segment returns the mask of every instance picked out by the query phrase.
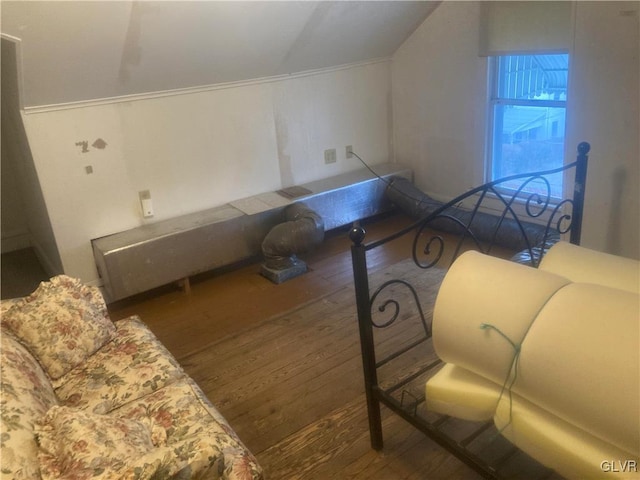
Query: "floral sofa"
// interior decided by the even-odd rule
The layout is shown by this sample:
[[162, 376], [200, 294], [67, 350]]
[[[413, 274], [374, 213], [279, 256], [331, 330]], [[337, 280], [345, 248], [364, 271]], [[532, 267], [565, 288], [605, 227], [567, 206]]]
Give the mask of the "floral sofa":
[[246, 480], [263, 478], [261, 468], [224, 419], [166, 349], [136, 316], [112, 323], [99, 290], [66, 276], [59, 276], [42, 283], [29, 297], [1, 302], [1, 387], [0, 474], [2, 479], [137, 479], [194, 478]]

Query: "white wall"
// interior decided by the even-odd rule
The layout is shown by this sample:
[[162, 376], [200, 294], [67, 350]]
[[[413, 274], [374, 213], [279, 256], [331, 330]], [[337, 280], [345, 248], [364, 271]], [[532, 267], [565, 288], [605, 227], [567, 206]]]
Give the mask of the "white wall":
[[[345, 145], [353, 145], [355, 151], [373, 165], [390, 159], [390, 63], [379, 61], [277, 80], [234, 85], [202, 92], [179, 94], [133, 101], [24, 114], [24, 122], [65, 273], [93, 283], [98, 281], [90, 240], [144, 224], [139, 207], [138, 191], [151, 190], [156, 221], [216, 206], [241, 198], [334, 175], [361, 167], [355, 159], [345, 160]], [[324, 149], [337, 148], [338, 160], [335, 164], [324, 165]], [[91, 146], [98, 138], [108, 143], [103, 150]], [[84, 153], [76, 142], [88, 141], [89, 151]], [[87, 165], [93, 166], [93, 174], [84, 172]]]
[[567, 141], [574, 144], [586, 139], [591, 145], [585, 204], [585, 215], [582, 244], [588, 247], [640, 259], [640, 150], [639, 146], [640, 128], [640, 69], [639, 2], [605, 2], [577, 2], [575, 22], [575, 45], [571, 65], [571, 80], [568, 110], [568, 130]]
[[51, 276], [62, 272], [62, 267], [46, 207], [42, 194], [37, 173], [30, 150], [20, 113], [18, 93], [18, 72], [16, 68], [17, 49], [19, 44], [2, 36], [2, 99], [1, 103], [2, 157], [2, 252], [17, 248], [33, 247], [45, 271]]
[[[414, 167], [417, 185], [431, 193], [450, 198], [482, 182], [486, 91], [486, 60], [477, 55], [480, 15], [479, 2], [443, 2], [387, 62], [380, 61], [283, 78], [227, 85], [202, 91], [52, 111], [42, 110], [22, 114], [53, 232], [65, 273], [96, 284], [98, 280], [89, 240], [144, 224], [138, 204], [138, 190], [151, 189], [155, 212], [152, 222], [226, 203], [240, 198], [341, 173], [359, 167], [357, 160], [344, 158], [344, 146], [350, 144], [371, 165], [388, 160], [393, 149], [395, 161]], [[585, 212], [583, 245], [638, 258], [638, 58], [637, 3], [627, 2], [623, 7], [637, 13], [620, 15], [620, 5], [579, 1], [576, 18], [574, 73], [571, 87], [575, 100], [588, 109], [570, 118], [568, 143], [589, 140], [593, 146]], [[337, 148], [338, 163], [324, 165], [323, 150]], [[108, 143], [104, 150], [90, 146], [99, 137]], [[83, 154], [77, 142], [88, 141], [89, 151]], [[93, 166], [93, 175], [84, 173], [87, 165]]]
[[[587, 141], [592, 145], [587, 185], [582, 244], [591, 248], [635, 258], [640, 257], [639, 156], [638, 144], [639, 128], [638, 2], [576, 2], [567, 126], [567, 156], [573, 160], [578, 142]], [[413, 167], [417, 186], [441, 198], [451, 198], [482, 182], [483, 170], [487, 77], [486, 60], [478, 56], [480, 2], [443, 2], [398, 50], [392, 58], [393, 120], [394, 153], [396, 161]]]
[[478, 56], [480, 4], [476, 2], [443, 2], [400, 48], [392, 58], [393, 123], [394, 127], [394, 152], [396, 161], [413, 167], [417, 186], [431, 194], [451, 198], [483, 182], [482, 163], [484, 143], [486, 100], [486, 59]]

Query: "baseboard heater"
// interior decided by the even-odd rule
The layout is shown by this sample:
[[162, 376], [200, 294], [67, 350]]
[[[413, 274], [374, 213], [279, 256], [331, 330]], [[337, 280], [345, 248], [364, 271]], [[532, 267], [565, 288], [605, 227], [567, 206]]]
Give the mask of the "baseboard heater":
[[[284, 209], [291, 203], [302, 202], [322, 216], [327, 231], [388, 211], [393, 207], [384, 194], [386, 184], [365, 168], [321, 180], [243, 199], [210, 209], [162, 221], [92, 240], [94, 256], [108, 302], [112, 302], [174, 282], [183, 281], [188, 285], [188, 277], [232, 264], [260, 255], [262, 240], [274, 226], [284, 221]], [[412, 179], [412, 171], [396, 164], [385, 163], [374, 166], [376, 173], [382, 177], [401, 176]]]

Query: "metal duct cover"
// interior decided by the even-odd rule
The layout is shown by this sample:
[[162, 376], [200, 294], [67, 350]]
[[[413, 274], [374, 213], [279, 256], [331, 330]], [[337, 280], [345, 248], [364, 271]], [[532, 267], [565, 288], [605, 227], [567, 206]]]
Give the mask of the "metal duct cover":
[[[302, 185], [310, 194], [291, 200], [282, 196], [274, 207], [262, 201], [265, 194], [211, 209], [139, 227], [123, 232], [92, 240], [95, 261], [104, 285], [107, 301], [111, 302], [167, 284], [203, 272], [235, 263], [260, 254], [263, 240], [274, 226], [284, 221], [284, 208], [293, 203], [302, 202], [322, 216], [326, 231], [390, 210], [393, 206], [384, 193], [386, 185], [364, 168], [359, 170]], [[381, 177], [399, 176], [412, 177], [412, 171], [395, 164], [381, 164], [374, 167]], [[265, 206], [250, 215], [233, 205], [259, 203]]]

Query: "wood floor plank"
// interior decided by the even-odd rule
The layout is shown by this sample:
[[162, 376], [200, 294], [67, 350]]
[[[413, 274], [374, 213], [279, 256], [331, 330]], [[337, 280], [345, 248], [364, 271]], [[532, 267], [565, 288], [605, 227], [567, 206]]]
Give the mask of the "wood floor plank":
[[[114, 321], [132, 315], [139, 315], [179, 361], [191, 353], [206, 347], [214, 341], [257, 324], [269, 318], [329, 294], [338, 287], [352, 282], [350, 248], [351, 242], [348, 237], [348, 228], [329, 233], [323, 243], [316, 250], [300, 256], [308, 265], [310, 272], [278, 285], [274, 284], [260, 274], [260, 259], [232, 268], [227, 268], [205, 273], [192, 279], [190, 296], [186, 294], [175, 285], [168, 285], [109, 305], [109, 311]], [[372, 240], [383, 237], [410, 223], [411, 219], [402, 214], [398, 214], [365, 224], [368, 231], [367, 237]], [[408, 244], [399, 244], [395, 247], [400, 250], [395, 257], [391, 255], [386, 259], [387, 265], [394, 263], [394, 258], [408, 255]], [[382, 269], [385, 265], [382, 261], [377, 267]]]
[[[184, 365], [192, 377], [200, 384], [250, 448], [270, 465], [273, 461], [279, 465], [266, 467], [272, 475], [274, 467], [285, 478], [296, 478], [294, 472], [301, 472], [302, 478], [322, 478], [326, 469], [335, 471], [335, 463], [346, 467], [360, 458], [360, 454], [353, 456], [353, 448], [343, 446], [351, 443], [349, 432], [357, 432], [360, 452], [368, 451], [368, 425], [364, 403], [360, 351], [352, 288], [341, 288], [321, 299], [286, 313], [240, 335], [235, 335], [221, 341], [222, 358], [216, 362], [217, 344], [186, 358]], [[390, 343], [415, 335], [406, 329], [400, 329], [400, 334], [388, 339]], [[434, 289], [442, 278], [441, 273], [425, 283]], [[307, 447], [311, 453], [295, 456], [295, 451]], [[352, 418], [357, 418], [357, 426], [345, 427]], [[404, 267], [395, 265], [390, 274], [403, 271]], [[327, 425], [339, 427], [339, 433], [329, 432]], [[383, 280], [390, 275], [385, 270], [377, 280]], [[278, 459], [271, 458], [268, 453], [278, 451]], [[402, 428], [413, 429], [402, 422]], [[389, 421], [393, 424], [395, 417], [391, 416]], [[204, 367], [210, 363], [214, 365], [210, 368]]]
[[368, 439], [368, 431], [363, 427], [366, 423], [366, 411], [361, 407], [365, 395], [359, 395], [353, 400], [313, 422], [265, 450], [260, 456], [264, 458], [265, 467], [270, 473], [271, 478], [310, 478], [314, 474], [319, 475], [318, 466], [324, 464], [332, 464], [341, 460], [349, 462], [349, 457], [355, 458], [368, 452], [369, 448], [363, 440]]
[[[355, 310], [349, 239], [345, 230], [328, 236], [320, 247], [303, 258], [309, 266], [308, 273], [276, 286], [261, 275], [259, 262], [250, 262], [227, 271], [211, 272], [193, 279], [189, 296], [173, 285], [108, 306], [113, 319], [134, 315], [139, 315], [181, 363], [186, 372], [197, 382], [261, 463], [269, 480], [351, 479], [355, 480], [476, 479], [475, 473], [396, 415], [383, 408], [384, 450], [375, 452], [370, 446], [358, 332]], [[405, 236], [367, 256], [369, 268], [378, 284], [402, 271], [405, 267], [395, 264], [410, 257], [411, 236]], [[383, 352], [412, 340], [421, 326], [415, 321], [415, 314], [402, 311], [398, 329], [381, 334], [379, 338]], [[366, 224], [368, 242], [383, 237], [410, 223], [410, 219], [400, 214]], [[436, 286], [442, 277], [424, 275], [419, 282], [420, 300], [427, 317], [431, 317]], [[406, 374], [432, 358], [419, 351], [405, 358], [398, 368]]]

